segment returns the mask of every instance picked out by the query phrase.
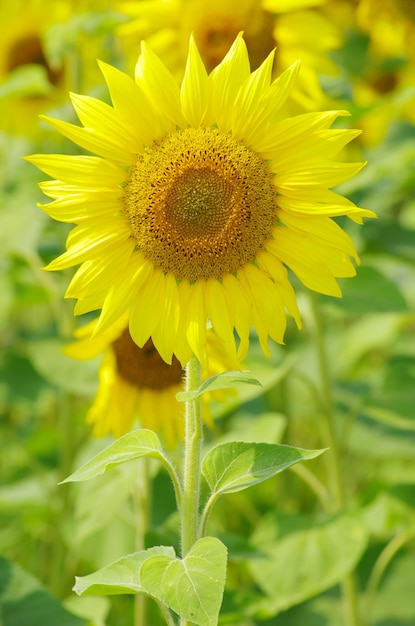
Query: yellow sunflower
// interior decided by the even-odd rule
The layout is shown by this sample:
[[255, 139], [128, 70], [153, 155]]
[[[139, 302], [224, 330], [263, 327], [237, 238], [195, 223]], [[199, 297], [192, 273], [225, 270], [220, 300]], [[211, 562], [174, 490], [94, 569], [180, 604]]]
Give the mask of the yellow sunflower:
[[[183, 415], [183, 403], [176, 401], [176, 394], [183, 389], [184, 370], [177, 359], [173, 356], [172, 363], [168, 364], [161, 358], [150, 338], [141, 349], [132, 340], [128, 327], [128, 319], [124, 316], [100, 335], [94, 335], [96, 320], [76, 331], [79, 340], [63, 349], [66, 355], [81, 360], [94, 358], [103, 354], [99, 375], [99, 385], [95, 399], [87, 415], [87, 422], [93, 425], [93, 436], [100, 437], [110, 434], [119, 437], [132, 429], [137, 418], [141, 427], [151, 429], [160, 434], [168, 447], [173, 448], [183, 437], [184, 420]], [[207, 335], [209, 359], [209, 369], [203, 373], [204, 378], [228, 370], [241, 369], [241, 363], [231, 360], [223, 349], [221, 343], [211, 330]], [[206, 423], [212, 428], [212, 421], [209, 409], [209, 394], [203, 396], [204, 404], [203, 415]], [[223, 396], [223, 391], [212, 394], [220, 401]]]
[[207, 363], [206, 336], [208, 321], [232, 357], [239, 337], [238, 359], [244, 359], [248, 349], [250, 330], [254, 326], [264, 352], [269, 354], [268, 337], [283, 343], [287, 310], [301, 326], [295, 295], [288, 277], [288, 266], [308, 288], [333, 296], [342, 295], [335, 277], [354, 276], [358, 257], [351, 239], [332, 218], [343, 214], [358, 222], [374, 215], [329, 189], [354, 175], [363, 165], [332, 161], [335, 155], [360, 131], [329, 128], [344, 111], [329, 111], [284, 118], [279, 111], [297, 77], [298, 65], [292, 67], [272, 82], [273, 53], [251, 74], [244, 38], [238, 36], [224, 60], [208, 75], [192, 38], [182, 88], [144, 42], [134, 81], [110, 65], [100, 64], [111, 94], [113, 107], [89, 96], [72, 95], [72, 101], [83, 127], [49, 118], [49, 123], [71, 140], [100, 156], [34, 155], [28, 159], [57, 180], [41, 183], [41, 189], [54, 201], [42, 207], [54, 219], [78, 224], [68, 236], [67, 251], [47, 267], [56, 270], [81, 264], [68, 287], [67, 296], [77, 298], [76, 314], [102, 308], [95, 333], [100, 333], [127, 312], [132, 340], [142, 348], [150, 337], [163, 359], [171, 364], [173, 353], [184, 366], [193, 353], [203, 364]]
[[[98, 73], [96, 58], [98, 53], [109, 55], [108, 40], [111, 30], [119, 20], [109, 9], [110, 0], [3, 0], [0, 4], [0, 22], [2, 27], [0, 41], [0, 128], [26, 136], [40, 133], [38, 126], [38, 114], [57, 105], [67, 98], [67, 92], [74, 80], [88, 87], [97, 83]], [[111, 51], [114, 59], [115, 48], [111, 46]]]
[[140, 2], [134, 1], [120, 2], [119, 7], [131, 20], [120, 27], [119, 32], [135, 59], [140, 41], [144, 38], [173, 73], [181, 74], [186, 61], [189, 37], [193, 33], [204, 64], [209, 72], [221, 62], [239, 32], [244, 32], [252, 69], [256, 69], [273, 49], [277, 49], [274, 64], [274, 71], [277, 76], [299, 58], [302, 63], [300, 81], [291, 93], [292, 103], [312, 111], [323, 106], [327, 99], [320, 86], [318, 75], [336, 73], [337, 69], [327, 54], [341, 44], [340, 32], [318, 8], [326, 0], [216, 0], [149, 0]]
[[354, 98], [358, 105], [367, 107], [367, 112], [359, 121], [359, 125], [364, 131], [363, 136], [367, 144], [374, 144], [382, 140], [389, 125], [392, 121], [403, 119], [415, 122], [415, 48], [413, 44], [415, 33], [415, 5], [412, 0], [385, 0], [381, 3], [371, 0], [361, 0], [356, 11], [357, 26], [369, 37], [369, 71], [357, 79], [354, 88]]
[[355, 115], [359, 116], [355, 123], [363, 131], [360, 141], [363, 145], [370, 146], [379, 143], [384, 137], [391, 123], [395, 121], [404, 119], [415, 122], [415, 48], [413, 44], [415, 33], [415, 3], [411, 0], [346, 0], [329, 0], [324, 6], [324, 10], [329, 13], [331, 19], [348, 32], [361, 39], [367, 38], [367, 49], [361, 59], [358, 71], [351, 76], [352, 99], [356, 107]]
[[46, 12], [44, 0], [2, 0], [0, 7], [0, 20], [2, 27], [0, 42], [0, 106], [1, 126], [7, 130], [28, 132], [36, 120], [39, 113], [64, 85], [65, 73], [62, 65], [50, 63], [45, 52], [43, 37], [46, 29], [53, 21], [65, 21], [70, 15], [70, 3], [61, 0], [51, 3]]
[[360, 0], [356, 10], [357, 22], [360, 28], [369, 35], [371, 48], [375, 56], [388, 57], [409, 57], [415, 60], [415, 51], [413, 43], [415, 34], [415, 5], [413, 0], [384, 0], [380, 3], [376, 0]]

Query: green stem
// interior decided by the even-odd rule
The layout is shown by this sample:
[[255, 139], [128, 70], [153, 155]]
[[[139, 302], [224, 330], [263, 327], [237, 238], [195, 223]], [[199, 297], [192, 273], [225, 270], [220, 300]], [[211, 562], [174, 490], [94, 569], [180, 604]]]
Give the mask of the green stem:
[[371, 573], [366, 590], [366, 616], [365, 623], [369, 626], [376, 594], [381, 580], [388, 566], [399, 550], [407, 543], [415, 538], [415, 527], [411, 527], [404, 529], [391, 539], [391, 540], [382, 551], [376, 561]]
[[[200, 398], [193, 400], [187, 400], [185, 404], [185, 430], [184, 453], [183, 482], [183, 492], [181, 512], [182, 516], [181, 525], [182, 556], [185, 557], [197, 540], [198, 536], [199, 508], [201, 465], [201, 450], [203, 435], [201, 416]], [[194, 390], [200, 385], [201, 375], [200, 364], [194, 355], [186, 366], [185, 384], [187, 393]]]
[[312, 294], [312, 308], [315, 325], [315, 337], [321, 386], [320, 391], [323, 402], [324, 428], [324, 436], [329, 450], [326, 456], [327, 461], [330, 463], [330, 470], [329, 474], [332, 483], [331, 487], [335, 502], [335, 509], [340, 510], [344, 507], [345, 501], [345, 493], [340, 458], [340, 451], [335, 426], [335, 414], [332, 393], [332, 384], [326, 350], [324, 332], [324, 320], [315, 294]]
[[[201, 469], [201, 452], [203, 437], [203, 428], [201, 414], [200, 397], [193, 400], [187, 400], [185, 404], [185, 431], [184, 450], [183, 483], [181, 514], [181, 534], [182, 556], [185, 557], [189, 552], [199, 537], [199, 512]], [[194, 390], [200, 385], [201, 377], [201, 367], [196, 357], [193, 355], [186, 367], [185, 381], [186, 385], [186, 393]], [[180, 626], [191, 626], [189, 621], [181, 617]]]
[[210, 496], [205, 506], [201, 517], [200, 528], [200, 537], [204, 537], [206, 534], [207, 526], [210, 516], [213, 507], [217, 500], [217, 494]]
[[330, 506], [330, 500], [329, 496], [328, 491], [321, 481], [317, 477], [314, 473], [309, 470], [304, 464], [298, 464], [290, 467], [289, 469], [298, 476], [305, 482], [315, 495], [319, 501], [322, 507], [325, 511], [329, 511], [331, 507]]
[[[315, 294], [311, 294], [311, 302], [315, 325], [315, 336], [321, 387], [320, 391], [325, 409], [322, 413], [325, 443], [329, 449], [325, 456], [329, 465], [329, 474], [331, 482], [331, 490], [333, 495], [335, 511], [340, 511], [345, 508], [346, 498], [344, 479], [342, 471], [340, 448], [335, 426], [335, 413], [332, 390], [329, 362], [326, 351], [324, 331], [324, 320]], [[361, 622], [359, 617], [357, 588], [354, 574], [350, 573], [344, 579], [341, 584], [346, 626], [360, 626]]]
[[177, 471], [173, 463], [165, 456], [163, 456], [163, 462], [166, 469], [167, 470], [172, 481], [175, 494], [176, 502], [178, 510], [182, 509], [181, 508], [182, 496], [182, 489], [180, 479], [178, 475]]
[[[136, 551], [145, 550], [145, 535], [149, 527], [150, 513], [150, 495], [149, 462], [149, 458], [142, 458], [139, 464], [139, 477], [134, 494], [135, 498], [136, 512]], [[147, 623], [147, 617], [148, 597], [144, 594], [140, 593], [135, 595], [134, 608], [134, 626], [141, 626]]]
[[[163, 616], [165, 621], [168, 626], [176, 626], [176, 623], [169, 610], [164, 603], [161, 602], [156, 600], [156, 602], [162, 615]], [[142, 624], [144, 625], [148, 622], [146, 622]]]

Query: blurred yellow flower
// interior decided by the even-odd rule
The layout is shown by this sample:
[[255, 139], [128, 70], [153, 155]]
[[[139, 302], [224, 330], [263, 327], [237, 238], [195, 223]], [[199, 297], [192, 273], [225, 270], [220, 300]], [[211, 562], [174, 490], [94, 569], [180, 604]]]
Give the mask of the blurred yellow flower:
[[[145, 42], [134, 80], [109, 65], [101, 64], [113, 103], [112, 107], [92, 97], [72, 95], [72, 102], [84, 127], [48, 118], [49, 123], [71, 140], [100, 156], [35, 155], [27, 158], [55, 179], [41, 184], [41, 189], [54, 200], [42, 208], [57, 220], [78, 224], [69, 234], [66, 252], [47, 267], [56, 270], [81, 264], [68, 288], [67, 297], [77, 297], [76, 314], [102, 309], [96, 331], [101, 332], [128, 312], [129, 328], [134, 342], [142, 348], [150, 337], [164, 360], [170, 363], [174, 354], [183, 366], [194, 353], [202, 364], [207, 364], [206, 337], [208, 321], [231, 356], [243, 360], [248, 350], [251, 326], [256, 329], [263, 351], [269, 355], [268, 338], [283, 343], [287, 309], [300, 327], [300, 316], [286, 266], [292, 269], [307, 287], [328, 295], [341, 296], [336, 277], [354, 276], [358, 257], [350, 237], [330, 218], [345, 215], [357, 222], [374, 215], [329, 189], [359, 172], [363, 164], [337, 162], [332, 160], [360, 131], [329, 128], [344, 111], [330, 111], [285, 118], [280, 109], [297, 77], [298, 65], [294, 65], [272, 83], [273, 53], [251, 75], [245, 42], [238, 36], [222, 63], [208, 76], [192, 38], [182, 88]], [[237, 356], [235, 330], [240, 342]]]
[[[77, 341], [65, 347], [64, 352], [67, 356], [80, 360], [91, 359], [103, 354], [99, 375], [99, 385], [95, 399], [87, 415], [87, 422], [93, 425], [93, 436], [100, 437], [110, 434], [119, 437], [132, 429], [137, 418], [141, 427], [152, 429], [160, 435], [168, 447], [173, 448], [183, 438], [184, 420], [183, 413], [184, 405], [176, 400], [176, 394], [183, 389], [184, 370], [174, 356], [170, 365], [161, 358], [150, 338], [141, 349], [133, 341], [128, 329], [128, 319], [123, 317], [100, 335], [94, 335], [96, 320], [76, 331]], [[207, 335], [209, 359], [209, 367], [203, 374], [204, 378], [229, 370], [241, 369], [241, 364], [230, 359], [224, 350], [221, 343], [210, 330]], [[219, 391], [203, 395], [203, 418], [210, 427], [213, 425], [209, 407], [212, 396], [220, 401], [233, 391]]]
[[410, 57], [415, 62], [415, 48], [413, 43], [415, 34], [415, 3], [411, 0], [383, 0], [379, 2], [375, 0], [360, 0], [356, 10], [356, 16], [359, 27], [369, 35], [373, 53], [377, 56], [388, 57]]
[[252, 69], [256, 69], [276, 46], [274, 73], [278, 75], [298, 59], [302, 62], [300, 80], [291, 93], [291, 110], [294, 103], [303, 109], [314, 110], [325, 106], [327, 100], [320, 86], [318, 75], [336, 73], [336, 68], [327, 53], [341, 45], [340, 31], [318, 9], [326, 0], [215, 0], [161, 0], [131, 1], [119, 2], [119, 9], [132, 19], [119, 28], [120, 38], [125, 39], [134, 59], [137, 55], [140, 40], [145, 39], [163, 61], [176, 75], [181, 76], [186, 60], [189, 37], [193, 33], [204, 64], [209, 72], [221, 62], [239, 32], [243, 32], [247, 46]]
[[109, 38], [121, 16], [110, 11], [111, 0], [3, 0], [0, 4], [0, 23], [2, 27], [0, 42], [0, 128], [9, 132], [31, 137], [36, 134], [41, 137], [38, 115], [66, 101], [68, 90], [80, 84], [88, 89], [95, 85], [97, 77], [101, 80], [96, 61], [97, 56], [103, 54], [116, 56], [115, 45], [108, 51]]
[[415, 47], [413, 43], [415, 36], [415, 3], [411, 0], [357, 0], [328, 0], [324, 6], [324, 10], [339, 27], [343, 26], [349, 37], [349, 56], [354, 53], [360, 64], [355, 63], [350, 76], [351, 98], [355, 107], [355, 124], [362, 129], [361, 144], [368, 146], [378, 144], [384, 137], [392, 122], [404, 119], [415, 123]]
[[30, 126], [37, 122], [37, 115], [56, 94], [58, 88], [66, 87], [64, 81], [65, 75], [63, 65], [52, 65], [48, 59], [44, 47], [43, 36], [46, 29], [53, 21], [65, 21], [70, 16], [70, 3], [64, 0], [48, 3], [45, 11], [45, 2], [41, 0], [2, 0], [0, 7], [0, 21], [2, 25], [0, 41], [0, 109], [1, 129], [28, 133]]
[[364, 139], [367, 144], [375, 144], [382, 140], [391, 121], [405, 119], [415, 122], [415, 31], [415, 3], [411, 0], [384, 0], [381, 4], [375, 0], [360, 0], [356, 13], [357, 26], [369, 37], [369, 68], [362, 77], [357, 77], [354, 87], [354, 97], [357, 104], [362, 107], [367, 107], [367, 113], [363, 115], [359, 123], [364, 132]]

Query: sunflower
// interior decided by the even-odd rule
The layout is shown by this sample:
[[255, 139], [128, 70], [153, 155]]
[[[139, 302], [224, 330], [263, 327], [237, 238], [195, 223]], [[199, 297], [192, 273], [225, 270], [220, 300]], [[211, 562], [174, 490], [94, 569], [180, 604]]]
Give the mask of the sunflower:
[[70, 4], [62, 0], [50, 3], [49, 10], [45, 12], [45, 3], [41, 0], [2, 0], [0, 11], [0, 21], [2, 25], [2, 35], [0, 39], [0, 114], [5, 130], [31, 132], [39, 112], [52, 102], [65, 83], [65, 71], [63, 65], [51, 63], [44, 46], [44, 33], [53, 21], [65, 21], [70, 15]]
[[381, 2], [374, 0], [361, 0], [357, 2], [350, 0], [330, 0], [324, 5], [324, 9], [337, 24], [343, 24], [344, 31], [349, 33], [349, 50], [358, 45], [361, 52], [358, 66], [346, 68], [346, 72], [351, 72], [349, 79], [355, 113], [355, 123], [363, 132], [359, 142], [366, 146], [376, 145], [383, 139], [391, 123], [397, 120], [415, 121], [414, 105], [415, 63], [415, 48], [412, 43], [415, 36], [415, 5], [412, 0], [385, 0]]
[[206, 338], [208, 321], [230, 355], [244, 359], [249, 345], [250, 329], [254, 326], [265, 354], [269, 354], [268, 338], [283, 343], [287, 309], [300, 328], [300, 317], [287, 266], [309, 288], [328, 295], [342, 296], [335, 277], [354, 276], [358, 256], [350, 238], [332, 218], [343, 214], [357, 222], [374, 215], [329, 189], [356, 174], [363, 165], [331, 160], [359, 131], [329, 128], [344, 111], [329, 111], [286, 118], [279, 112], [299, 72], [297, 64], [271, 82], [272, 54], [251, 75], [248, 54], [242, 36], [238, 36], [224, 60], [208, 75], [192, 38], [181, 88], [148, 45], [143, 43], [134, 81], [110, 65], [100, 64], [112, 98], [113, 107], [89, 96], [71, 95], [83, 127], [49, 118], [49, 123], [70, 139], [100, 156], [35, 155], [27, 158], [56, 180], [40, 183], [44, 193], [55, 200], [42, 207], [52, 218], [77, 224], [68, 236], [67, 251], [49, 264], [48, 269], [59, 270], [81, 263], [68, 288], [66, 296], [77, 298], [75, 314], [102, 309], [95, 332], [100, 333], [127, 312], [129, 316], [129, 329], [134, 342], [142, 348], [150, 338], [163, 359], [171, 364], [173, 353], [184, 366], [193, 353], [203, 365], [207, 363]]
[[415, 78], [415, 49], [413, 43], [415, 35], [415, 6], [412, 0], [385, 0], [380, 4], [372, 0], [361, 0], [356, 10], [356, 18], [358, 26], [369, 39], [368, 53], [369, 59], [368, 70], [355, 81], [354, 98], [357, 104], [366, 108], [367, 112], [359, 122], [368, 144], [374, 144], [382, 140], [390, 123], [395, 120], [404, 119], [415, 122], [414, 106], [415, 102], [414, 90]]
[[411, 57], [415, 62], [415, 52], [413, 44], [415, 33], [415, 6], [412, 0], [383, 0], [382, 4], [375, 0], [361, 0], [356, 10], [357, 23], [362, 30], [367, 33], [370, 39], [370, 45], [375, 56], [386, 57]]
[[236, 3], [231, 0], [149, 0], [144, 2], [128, 1], [119, 3], [119, 9], [131, 19], [119, 27], [119, 35], [136, 58], [139, 42], [144, 39], [173, 72], [180, 75], [186, 61], [189, 37], [193, 33], [204, 64], [209, 72], [221, 62], [238, 33], [243, 31], [248, 50], [252, 69], [256, 69], [275, 46], [277, 50], [274, 63], [274, 72], [277, 76], [299, 58], [302, 62], [301, 80], [291, 93], [290, 108], [313, 110], [326, 105], [328, 101], [320, 86], [319, 74], [337, 74], [337, 69], [327, 53], [341, 45], [340, 31], [321, 11], [319, 7], [326, 0], [240, 0]]
[[30, 136], [40, 132], [37, 124], [39, 113], [66, 101], [69, 85], [75, 81], [89, 86], [97, 83], [98, 73], [95, 60], [99, 50], [107, 54], [108, 40], [111, 32], [119, 22], [119, 16], [109, 10], [110, 0], [3, 0], [0, 4], [0, 21], [2, 28], [0, 43], [0, 109], [1, 127], [10, 132]]
[[[132, 340], [128, 327], [128, 319], [124, 316], [100, 335], [94, 335], [96, 320], [79, 329], [76, 333], [79, 340], [63, 348], [67, 356], [81, 360], [94, 358], [103, 354], [99, 374], [99, 384], [95, 399], [87, 415], [87, 422], [93, 425], [93, 436], [100, 437], [110, 434], [119, 437], [132, 429], [137, 418], [141, 427], [151, 429], [160, 434], [168, 447], [173, 448], [183, 437], [184, 420], [183, 415], [183, 404], [176, 399], [176, 394], [183, 389], [184, 370], [177, 359], [173, 356], [172, 363], [168, 364], [161, 358], [150, 338], [141, 349]], [[205, 378], [229, 369], [241, 369], [241, 364], [231, 360], [223, 350], [221, 343], [212, 331], [208, 331], [207, 338], [209, 361], [208, 370], [202, 374]], [[209, 405], [212, 396], [222, 401], [224, 391], [203, 395], [204, 406], [203, 415], [208, 426], [213, 426]]]

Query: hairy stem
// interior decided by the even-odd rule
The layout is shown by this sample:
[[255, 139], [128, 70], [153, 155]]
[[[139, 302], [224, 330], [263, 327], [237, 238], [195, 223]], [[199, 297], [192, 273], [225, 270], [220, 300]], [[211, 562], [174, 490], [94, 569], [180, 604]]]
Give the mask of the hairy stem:
[[[185, 557], [189, 552], [198, 538], [199, 530], [199, 512], [201, 469], [201, 452], [203, 437], [203, 428], [202, 424], [200, 398], [192, 400], [187, 400], [185, 404], [185, 429], [184, 452], [183, 481], [183, 487], [181, 513], [181, 534], [182, 556]], [[193, 355], [186, 367], [185, 381], [187, 393], [193, 391], [200, 385], [201, 377], [201, 370], [200, 363]], [[181, 618], [181, 626], [189, 626], [188, 620]]]
[[[200, 398], [186, 401], [185, 416], [185, 433], [183, 479], [183, 492], [181, 512], [182, 513], [181, 526], [182, 557], [185, 557], [196, 541], [198, 537], [199, 507], [201, 464], [201, 450], [203, 434], [201, 416]], [[191, 392], [199, 386], [201, 378], [200, 363], [193, 355], [186, 367], [186, 392]]]

